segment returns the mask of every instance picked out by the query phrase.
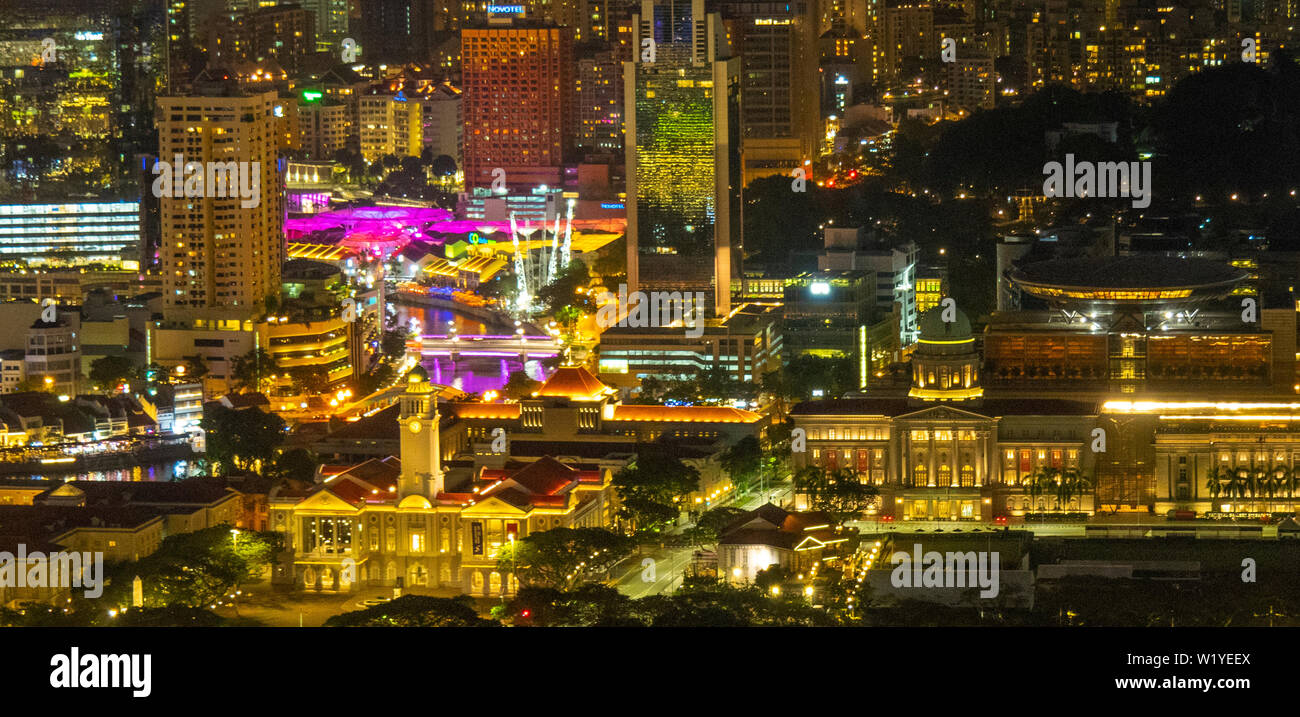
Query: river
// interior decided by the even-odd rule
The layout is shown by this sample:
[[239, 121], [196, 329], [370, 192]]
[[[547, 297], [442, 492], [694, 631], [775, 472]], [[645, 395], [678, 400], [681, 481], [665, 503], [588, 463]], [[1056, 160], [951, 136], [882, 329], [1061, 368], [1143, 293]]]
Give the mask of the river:
[[196, 462], [187, 460], [136, 465], [126, 468], [76, 472], [51, 470], [32, 473], [10, 473], [0, 476], [0, 479], [41, 479], [60, 482], [73, 480], [94, 481], [166, 481], [182, 479], [191, 475], [199, 475]]
[[[468, 393], [478, 393], [503, 387], [511, 374], [522, 369], [531, 378], [538, 381], [545, 380], [547, 373], [538, 359], [524, 363], [515, 358], [463, 357], [455, 361], [447, 357], [425, 356], [422, 363], [433, 383], [452, 386]], [[399, 320], [407, 326], [412, 318], [416, 319], [425, 334], [446, 334], [452, 327], [459, 335], [498, 335], [513, 334], [516, 328], [511, 322], [489, 323], [465, 317], [450, 310], [425, 308], [394, 304]]]

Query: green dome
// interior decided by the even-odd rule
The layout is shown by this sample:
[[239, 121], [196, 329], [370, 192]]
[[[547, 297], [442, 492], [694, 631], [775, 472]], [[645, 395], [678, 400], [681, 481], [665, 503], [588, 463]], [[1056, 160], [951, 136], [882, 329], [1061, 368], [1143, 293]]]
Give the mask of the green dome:
[[953, 321], [945, 322], [942, 317], [946, 310], [941, 304], [923, 313], [918, 322], [919, 336], [920, 341], [939, 341], [946, 342], [966, 340], [972, 338], [972, 328], [969, 318], [959, 308], [951, 307]]
[[407, 379], [409, 383], [422, 382], [429, 382], [429, 377], [427, 371], [421, 366], [418, 365], [408, 373], [408, 377]]

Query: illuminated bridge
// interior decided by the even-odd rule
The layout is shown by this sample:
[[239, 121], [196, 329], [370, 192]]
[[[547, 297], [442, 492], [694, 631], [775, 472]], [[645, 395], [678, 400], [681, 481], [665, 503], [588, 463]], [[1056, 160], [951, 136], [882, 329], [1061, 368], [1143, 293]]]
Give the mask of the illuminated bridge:
[[557, 337], [538, 335], [481, 335], [444, 334], [440, 335], [422, 335], [421, 340], [421, 355], [426, 356], [449, 356], [454, 359], [461, 357], [493, 357], [508, 358], [525, 357], [542, 358], [555, 356], [561, 352], [563, 346]]

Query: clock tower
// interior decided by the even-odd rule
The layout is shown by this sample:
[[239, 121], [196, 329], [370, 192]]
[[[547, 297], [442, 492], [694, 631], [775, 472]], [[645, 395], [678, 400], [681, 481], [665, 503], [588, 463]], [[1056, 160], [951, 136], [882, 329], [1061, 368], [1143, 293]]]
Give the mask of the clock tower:
[[398, 485], [399, 499], [411, 495], [420, 495], [432, 500], [443, 490], [443, 476], [440, 463], [437, 399], [424, 368], [417, 366], [407, 376], [406, 390], [402, 396], [399, 422], [401, 438], [400, 445], [401, 472]]

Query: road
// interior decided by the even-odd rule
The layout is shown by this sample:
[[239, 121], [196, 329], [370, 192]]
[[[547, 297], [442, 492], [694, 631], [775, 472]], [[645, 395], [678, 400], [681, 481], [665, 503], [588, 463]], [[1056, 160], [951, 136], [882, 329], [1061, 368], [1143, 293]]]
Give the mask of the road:
[[[635, 553], [616, 569], [627, 571], [613, 582], [612, 586], [631, 598], [636, 599], [652, 595], [669, 593], [681, 586], [685, 569], [691, 562], [695, 547], [643, 549], [641, 553]], [[758, 494], [748, 495], [736, 506], [746, 511], [756, 508], [768, 499], [778, 497], [783, 499], [789, 495], [790, 484], [786, 483]], [[642, 561], [648, 558], [654, 561], [653, 573], [646, 569]], [[693, 524], [687, 523], [675, 528], [678, 533]]]

